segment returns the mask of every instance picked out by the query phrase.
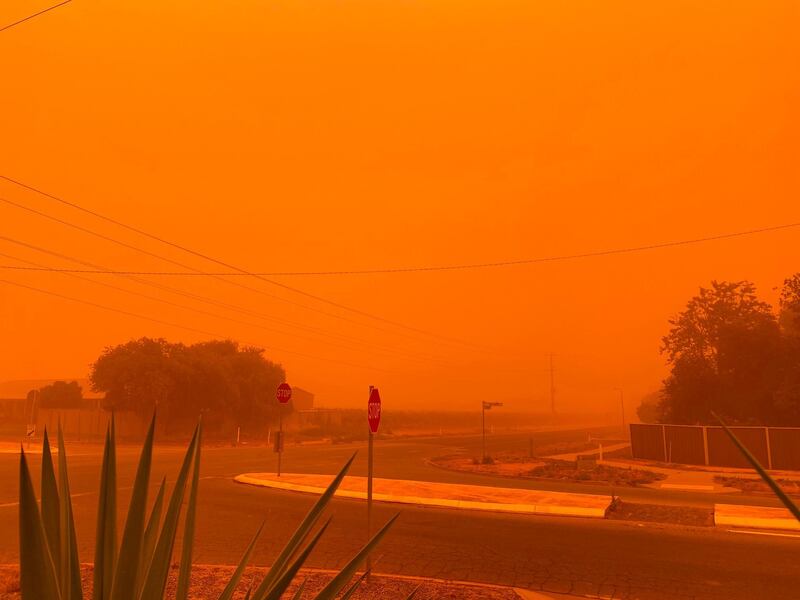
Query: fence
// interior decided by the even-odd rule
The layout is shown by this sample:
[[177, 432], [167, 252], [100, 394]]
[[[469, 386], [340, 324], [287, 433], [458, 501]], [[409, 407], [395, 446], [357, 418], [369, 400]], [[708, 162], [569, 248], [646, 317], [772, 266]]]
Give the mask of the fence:
[[[672, 463], [732, 467], [750, 467], [749, 462], [739, 451], [721, 427], [708, 426], [661, 425], [647, 424], [630, 424], [632, 457]], [[730, 427], [734, 434], [765, 467], [771, 469], [800, 470], [800, 428], [756, 427]]]
[[[110, 417], [110, 412], [100, 409], [46, 409], [38, 408], [36, 418], [37, 432], [43, 432], [45, 426], [54, 438], [59, 422], [66, 439], [84, 441], [103, 440]], [[147, 428], [147, 423], [132, 413], [126, 412], [117, 412], [115, 418], [115, 428], [119, 439], [139, 439], [143, 437]]]

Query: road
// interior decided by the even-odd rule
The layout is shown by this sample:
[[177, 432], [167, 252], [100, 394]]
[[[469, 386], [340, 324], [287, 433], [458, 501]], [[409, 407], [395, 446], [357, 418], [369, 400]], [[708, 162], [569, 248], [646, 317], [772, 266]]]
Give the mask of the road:
[[[377, 504], [374, 517], [379, 524], [398, 511], [403, 513], [376, 555], [375, 571], [510, 585], [534, 589], [639, 599], [694, 598], [724, 599], [797, 598], [800, 581], [800, 538], [736, 534], [723, 530], [558, 517], [539, 517]], [[252, 534], [264, 519], [267, 523], [253, 561], [268, 565], [314, 501], [312, 496], [235, 484], [231, 478], [239, 473], [274, 469], [274, 454], [265, 447], [207, 447], [203, 449], [202, 478], [195, 558], [198, 563], [235, 563]], [[522, 481], [450, 472], [427, 465], [426, 459], [463, 449], [478, 453], [480, 436], [453, 437], [380, 441], [376, 445], [376, 476], [381, 477], [604, 493], [603, 487], [546, 482]], [[81, 560], [91, 562], [100, 455], [96, 448], [76, 445], [68, 449]], [[312, 567], [337, 568], [364, 542], [366, 511], [362, 501], [335, 499], [331, 505], [334, 521], [308, 563]], [[284, 471], [334, 473], [355, 450], [360, 451], [351, 474], [366, 474], [366, 444], [289, 446], [284, 457]], [[17, 562], [17, 500], [18, 460], [14, 454], [0, 456], [0, 562]], [[640, 489], [615, 491], [628, 501], [652, 502], [664, 498], [695, 505], [710, 505], [715, 499], [707, 494]], [[180, 447], [158, 446], [153, 460], [153, 493], [160, 477], [175, 478], [182, 455]], [[118, 454], [121, 512], [125, 508], [138, 456], [137, 448], [120, 447]], [[527, 447], [527, 434], [491, 436], [491, 451]], [[38, 477], [40, 456], [30, 456], [33, 472]], [[555, 432], [536, 436], [564, 436]]]

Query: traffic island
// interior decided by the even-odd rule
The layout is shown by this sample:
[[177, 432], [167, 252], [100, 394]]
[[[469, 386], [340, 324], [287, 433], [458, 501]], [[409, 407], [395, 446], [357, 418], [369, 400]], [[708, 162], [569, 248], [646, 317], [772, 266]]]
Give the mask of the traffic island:
[[427, 464], [448, 470], [520, 479], [562, 481], [574, 483], [597, 484], [625, 487], [633, 487], [649, 485], [667, 477], [663, 474], [626, 465], [621, 467], [598, 462], [596, 454], [575, 454], [570, 460], [550, 458], [533, 458], [516, 454], [505, 453], [497, 455], [485, 464], [462, 454], [435, 457], [429, 460]]
[[[598, 518], [604, 518], [613, 501], [611, 496], [490, 487], [484, 486], [413, 481], [375, 478], [373, 482], [373, 500], [422, 506], [540, 515], [553, 515]], [[296, 474], [283, 474], [279, 477], [272, 473], [247, 473], [235, 477], [235, 481], [245, 484], [304, 493], [322, 494], [333, 479], [334, 475]], [[337, 497], [365, 500], [367, 496], [367, 477], [346, 476], [336, 492]]]
[[727, 526], [766, 529], [791, 530], [796, 531], [800, 530], [800, 524], [787, 508], [776, 508], [726, 504], [714, 504], [714, 519], [717, 526]]

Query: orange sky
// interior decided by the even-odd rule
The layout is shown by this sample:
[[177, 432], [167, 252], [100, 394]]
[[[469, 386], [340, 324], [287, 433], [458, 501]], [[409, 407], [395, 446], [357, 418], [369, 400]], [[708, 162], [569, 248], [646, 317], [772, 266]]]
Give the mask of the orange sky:
[[[176, 2], [78, 0], [0, 34], [0, 172], [246, 269], [269, 271], [346, 269], [492, 261], [580, 252], [696, 237], [799, 221], [800, 43], [796, 2], [646, 2], [302, 1]], [[274, 279], [337, 302], [470, 344], [451, 344], [357, 316], [248, 278], [235, 280], [275, 296], [355, 320], [359, 325], [211, 279], [147, 279], [258, 314], [229, 311], [114, 276], [89, 278], [178, 303], [170, 306], [60, 274], [0, 271], [0, 278], [275, 349], [266, 353], [286, 366], [291, 383], [314, 391], [321, 405], [362, 405], [369, 383], [380, 386], [386, 407], [473, 408], [479, 399], [503, 400], [512, 409], [548, 408], [547, 352], [556, 353], [559, 408], [613, 410], [620, 386], [631, 400], [657, 387], [666, 370], [658, 349], [669, 316], [710, 279], [752, 279], [770, 302], [783, 278], [799, 270], [797, 229], [759, 236], [631, 255], [481, 271]], [[192, 342], [210, 337], [0, 283], [0, 379], [82, 376], [104, 346], [144, 335]], [[52, 222], [0, 201], [0, 235], [116, 269], [175, 270], [175, 266]], [[219, 268], [0, 181], [1, 197], [198, 268]], [[48, 5], [34, 0], [6, 0], [0, 7], [0, 26]], [[0, 253], [52, 266], [75, 266], [0, 239]], [[389, 347], [389, 352], [330, 338], [328, 334]], [[190, 307], [247, 322], [241, 323], [193, 312]], [[261, 317], [291, 321], [280, 326]], [[1, 265], [22, 263], [0, 256]]]

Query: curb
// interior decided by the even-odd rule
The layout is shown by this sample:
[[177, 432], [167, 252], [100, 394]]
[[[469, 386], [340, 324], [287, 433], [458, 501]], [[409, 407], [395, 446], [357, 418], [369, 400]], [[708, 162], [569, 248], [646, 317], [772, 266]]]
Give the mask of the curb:
[[[610, 496], [608, 505], [602, 508], [536, 504], [524, 504], [466, 500], [399, 495], [380, 493], [373, 493], [373, 501], [408, 504], [433, 507], [535, 515], [583, 517], [605, 519], [607, 511], [611, 504]], [[324, 492], [326, 488], [315, 486], [298, 484], [255, 477], [249, 474], [234, 476], [234, 481], [244, 484], [318, 495]], [[339, 488], [334, 495], [343, 498], [366, 500], [367, 496], [365, 492], [343, 489]], [[549, 492], [554, 496], [560, 492]]]
[[759, 507], [743, 505], [714, 504], [714, 521], [717, 526], [724, 525], [729, 526], [762, 529], [770, 529], [800, 531], [800, 524], [786, 508]]

